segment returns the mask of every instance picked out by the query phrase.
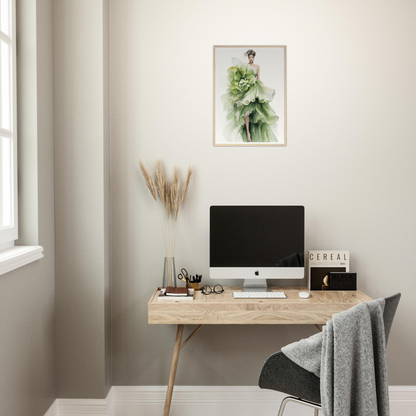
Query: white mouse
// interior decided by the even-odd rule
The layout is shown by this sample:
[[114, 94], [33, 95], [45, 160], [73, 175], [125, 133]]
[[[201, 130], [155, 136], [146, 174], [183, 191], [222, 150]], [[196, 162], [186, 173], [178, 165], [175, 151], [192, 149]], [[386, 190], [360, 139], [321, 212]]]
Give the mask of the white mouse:
[[309, 298], [310, 297], [310, 293], [305, 291], [301, 291], [300, 293], [299, 291], [299, 297], [305, 299]]

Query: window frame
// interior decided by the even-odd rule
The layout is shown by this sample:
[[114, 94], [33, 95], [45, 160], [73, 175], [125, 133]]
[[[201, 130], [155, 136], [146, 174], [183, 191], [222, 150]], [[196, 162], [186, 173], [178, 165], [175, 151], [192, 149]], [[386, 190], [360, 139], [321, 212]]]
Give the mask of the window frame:
[[9, 70], [11, 82], [10, 95], [10, 105], [11, 115], [10, 124], [11, 130], [4, 129], [0, 125], [0, 137], [9, 137], [12, 143], [11, 150], [12, 154], [10, 159], [11, 167], [11, 196], [10, 200], [11, 206], [11, 224], [0, 228], [0, 251], [14, 246], [14, 242], [18, 239], [18, 222], [17, 177], [18, 173], [17, 164], [17, 92], [16, 45], [16, 0], [8, 0], [9, 4], [9, 19], [10, 37], [0, 30], [0, 40], [8, 44], [10, 49], [9, 58], [10, 65]]
[[[0, 32], [0, 39], [5, 41], [10, 44], [10, 63], [11, 89], [10, 96], [11, 103], [10, 110], [12, 114], [10, 122], [11, 131], [0, 128], [0, 133], [12, 139], [12, 156], [10, 160], [13, 165], [11, 169], [12, 173], [11, 190], [12, 195], [11, 200], [11, 218], [12, 216], [11, 226], [5, 226], [0, 229], [0, 276], [40, 259], [44, 258], [43, 247], [39, 245], [16, 245], [18, 237], [18, 169], [18, 143], [17, 126], [18, 122], [17, 103], [17, 21], [16, 0], [9, 0], [10, 14], [10, 37]], [[39, 243], [36, 240], [35, 244]]]

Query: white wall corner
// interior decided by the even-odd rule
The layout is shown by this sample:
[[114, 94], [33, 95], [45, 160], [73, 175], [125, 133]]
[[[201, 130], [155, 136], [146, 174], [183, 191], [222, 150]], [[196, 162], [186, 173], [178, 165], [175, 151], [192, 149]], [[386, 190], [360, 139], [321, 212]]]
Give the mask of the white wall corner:
[[56, 399], [44, 416], [87, 416], [114, 416], [114, 396], [113, 391], [111, 388], [105, 399]]
[[97, 416], [114, 416], [113, 399], [113, 395], [111, 389], [106, 399], [57, 399], [58, 405], [58, 412], [57, 416], [82, 416], [86, 415]]
[[45, 414], [44, 416], [59, 416], [58, 409], [58, 404], [56, 399], [52, 404], [48, 410]]

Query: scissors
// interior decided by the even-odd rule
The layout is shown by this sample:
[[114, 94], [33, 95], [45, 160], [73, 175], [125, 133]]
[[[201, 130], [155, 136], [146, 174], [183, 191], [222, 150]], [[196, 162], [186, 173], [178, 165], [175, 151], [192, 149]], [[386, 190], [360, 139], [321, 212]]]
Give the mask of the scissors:
[[189, 282], [190, 281], [188, 272], [187, 271], [185, 268], [182, 268], [181, 271], [182, 272], [178, 274], [177, 278], [182, 281], [187, 282]]

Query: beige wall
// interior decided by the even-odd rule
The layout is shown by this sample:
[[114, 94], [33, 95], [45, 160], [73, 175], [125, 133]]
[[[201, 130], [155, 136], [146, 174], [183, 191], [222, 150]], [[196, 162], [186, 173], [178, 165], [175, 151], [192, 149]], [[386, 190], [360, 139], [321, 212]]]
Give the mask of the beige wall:
[[55, 155], [55, 215], [56, 237], [56, 385], [58, 398], [102, 398], [106, 396], [111, 385], [110, 362], [110, 314], [109, 191], [109, 148], [108, 85], [107, 64], [108, 56], [108, 0], [54, 1], [54, 115]]
[[[415, 3], [407, 0], [374, 2], [350, 1], [273, 1], [243, 2], [235, 0], [192, 0], [147, 2], [131, 0], [110, 1], [111, 56], [112, 218], [112, 307], [113, 385], [162, 385], [167, 383], [175, 331], [172, 326], [148, 326], [147, 321], [147, 302], [154, 288], [161, 283], [164, 256], [157, 214], [139, 171], [139, 157], [151, 168], [159, 156], [170, 172], [177, 163], [184, 173], [189, 162], [193, 163], [195, 171], [179, 232], [176, 254], [177, 266], [203, 275], [208, 284], [208, 209], [211, 204], [303, 204], [306, 208], [306, 249], [345, 249], [351, 252], [352, 270], [358, 272], [359, 288], [375, 298], [401, 291], [403, 295], [389, 344], [389, 380], [391, 385], [416, 385], [416, 335], [411, 318], [416, 316], [416, 280], [414, 276], [416, 183], [416, 100]], [[213, 148], [212, 143], [212, 45], [287, 45], [287, 83], [288, 145], [284, 148]], [[314, 327], [221, 326], [204, 328], [184, 350], [177, 376], [178, 385], [255, 385], [262, 364], [268, 355], [290, 342], [314, 333]]]
[[18, 40], [18, 104], [19, 118], [18, 122], [19, 156], [19, 219], [20, 223], [19, 244], [41, 244], [44, 249], [44, 258], [0, 277], [0, 414], [10, 416], [43, 416], [55, 398], [54, 367], [54, 318], [55, 312], [54, 248], [53, 118], [52, 61], [52, 0], [17, 0]]

